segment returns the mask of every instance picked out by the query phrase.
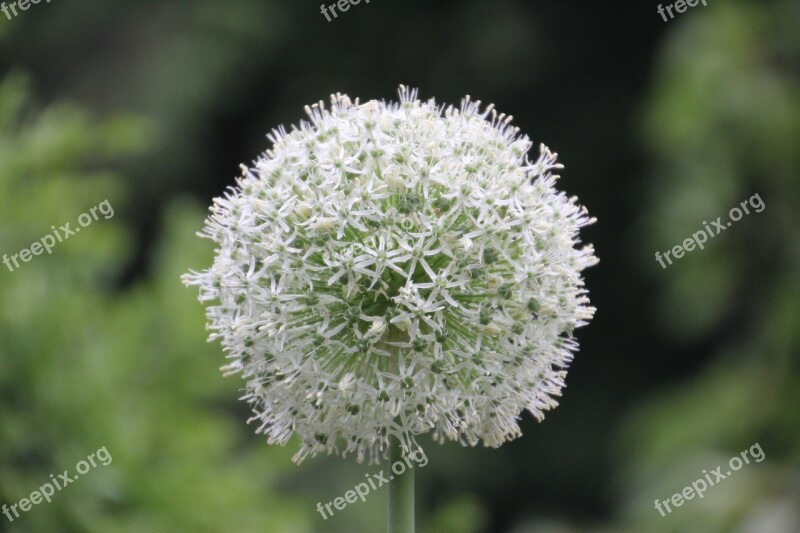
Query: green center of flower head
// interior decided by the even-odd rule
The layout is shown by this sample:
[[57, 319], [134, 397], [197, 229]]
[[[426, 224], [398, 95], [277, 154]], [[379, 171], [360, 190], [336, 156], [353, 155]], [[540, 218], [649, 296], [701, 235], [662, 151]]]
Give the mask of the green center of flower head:
[[570, 334], [592, 316], [579, 273], [595, 261], [591, 247], [576, 248], [578, 229], [591, 221], [575, 201], [554, 190], [555, 155], [543, 147], [535, 163], [526, 158], [532, 143], [509, 125], [509, 119], [466, 99], [460, 108], [440, 108], [432, 101], [421, 103], [414, 92], [401, 88], [401, 103], [354, 102], [338, 94], [327, 111], [321, 104], [307, 109], [311, 120], [288, 133], [281, 128], [270, 136], [275, 146], [247, 169], [235, 188], [216, 201], [204, 233], [219, 245], [214, 264], [208, 271], [188, 275], [185, 282], [201, 287], [201, 300], [218, 302], [207, 309], [213, 336], [221, 339], [231, 361], [225, 370], [240, 373], [248, 380], [247, 397], [271, 442], [285, 443], [294, 432], [302, 439], [297, 461], [310, 453], [339, 450], [377, 458], [391, 436], [410, 446], [416, 434], [433, 430], [437, 437], [497, 445], [518, 434], [517, 416], [525, 409], [540, 418], [563, 386], [564, 370], [576, 346]]

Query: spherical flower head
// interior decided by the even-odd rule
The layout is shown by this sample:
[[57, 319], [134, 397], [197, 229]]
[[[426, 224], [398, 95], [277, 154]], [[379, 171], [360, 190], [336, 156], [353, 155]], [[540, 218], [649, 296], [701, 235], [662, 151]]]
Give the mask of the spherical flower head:
[[322, 103], [306, 109], [310, 119], [288, 132], [281, 127], [269, 136], [273, 144], [222, 198], [216, 199], [202, 234], [219, 245], [211, 269], [185, 274], [184, 283], [199, 287], [201, 301], [206, 302], [211, 338], [219, 338], [230, 361], [222, 370], [242, 375], [258, 429], [271, 443], [284, 444], [295, 434], [301, 445], [294, 461], [322, 452], [348, 454], [376, 461], [385, 455], [390, 438], [397, 438], [407, 450], [416, 446], [416, 435], [432, 431], [436, 441], [457, 440], [463, 444], [497, 446], [520, 435], [519, 416], [525, 409], [538, 419], [557, 403], [576, 344], [572, 332], [592, 317], [580, 272], [597, 261], [590, 246], [579, 246], [578, 229], [592, 222], [584, 208], [554, 189], [556, 156], [543, 146], [535, 162], [527, 157], [532, 142], [509, 125], [511, 119], [465, 97], [460, 107], [440, 107], [401, 86], [399, 102], [360, 101], [336, 94], [327, 110]]

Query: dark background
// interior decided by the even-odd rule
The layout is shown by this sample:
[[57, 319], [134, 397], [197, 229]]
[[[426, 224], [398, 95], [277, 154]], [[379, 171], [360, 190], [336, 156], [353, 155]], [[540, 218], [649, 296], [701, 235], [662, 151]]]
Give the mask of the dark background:
[[[210, 261], [210, 246], [196, 238], [205, 206], [235, 180], [239, 167], [267, 148], [266, 132], [303, 119], [303, 107], [339, 91], [364, 100], [395, 98], [399, 83], [420, 88], [421, 98], [456, 104], [466, 93], [511, 114], [523, 133], [557, 151], [564, 166], [559, 187], [585, 204], [598, 221], [581, 235], [596, 248], [601, 263], [585, 273], [596, 319], [576, 333], [582, 346], [572, 365], [561, 405], [540, 424], [523, 415], [523, 437], [496, 450], [423, 443], [431, 463], [417, 473], [417, 512], [421, 531], [800, 531], [800, 332], [800, 184], [800, 4], [789, 1], [711, 1], [664, 23], [653, 2], [501, 1], [364, 1], [328, 23], [315, 1], [119, 2], [52, 0], [0, 22], [0, 253], [14, 253], [108, 197], [117, 215], [14, 272], [0, 271], [0, 503], [12, 504], [104, 444], [115, 459], [11, 523], [0, 517], [2, 531], [381, 531], [385, 494], [375, 494], [324, 522], [313, 507], [339, 496], [378, 468], [330, 457], [292, 466], [292, 449], [274, 449], [252, 434], [246, 406], [236, 402], [238, 383], [217, 373], [224, 359], [217, 344], [205, 345], [202, 309], [178, 279], [187, 268], [203, 269]], [[664, 518], [652, 506], [757, 442], [767, 456]], [[653, 258], [757, 193], [766, 205], [665, 270]]]

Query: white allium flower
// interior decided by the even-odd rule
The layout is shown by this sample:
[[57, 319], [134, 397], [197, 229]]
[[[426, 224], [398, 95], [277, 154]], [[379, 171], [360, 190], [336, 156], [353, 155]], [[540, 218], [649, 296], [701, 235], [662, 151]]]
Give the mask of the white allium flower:
[[459, 108], [418, 101], [416, 91], [400, 86], [400, 103], [351, 101], [346, 95], [333, 95], [330, 110], [321, 103], [305, 109], [311, 119], [288, 132], [281, 127], [268, 137], [275, 145], [254, 163], [223, 198], [216, 199], [202, 235], [218, 244], [212, 268], [184, 276], [185, 284], [199, 286], [201, 302], [215, 302], [206, 309], [212, 338], [219, 338], [230, 361], [223, 371], [242, 374], [259, 432], [266, 434], [270, 443], [285, 444], [294, 433], [301, 442], [295, 461], [326, 451], [377, 460], [384, 455], [390, 438], [398, 438], [406, 450], [416, 446], [415, 436], [432, 430], [437, 441], [457, 440], [463, 444], [497, 446], [520, 435], [518, 419], [524, 409], [541, 421], [544, 411], [556, 406], [576, 344], [572, 332], [592, 317], [580, 272], [597, 261], [590, 246], [579, 247], [578, 229], [593, 222], [584, 208], [555, 189], [556, 155], [543, 146], [536, 162], [527, 157], [532, 142], [509, 125], [511, 119], [466, 97]]

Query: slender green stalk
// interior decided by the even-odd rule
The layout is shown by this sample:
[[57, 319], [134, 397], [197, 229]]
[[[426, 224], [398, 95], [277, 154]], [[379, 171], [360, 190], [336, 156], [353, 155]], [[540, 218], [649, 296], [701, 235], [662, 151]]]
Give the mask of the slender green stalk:
[[[402, 449], [398, 440], [394, 439], [390, 443], [389, 458], [389, 465], [387, 472], [390, 477], [388, 496], [388, 533], [413, 533], [415, 529], [414, 524], [414, 469], [409, 467], [402, 459]], [[391, 468], [395, 462], [407, 467], [401, 475], [395, 474]]]

